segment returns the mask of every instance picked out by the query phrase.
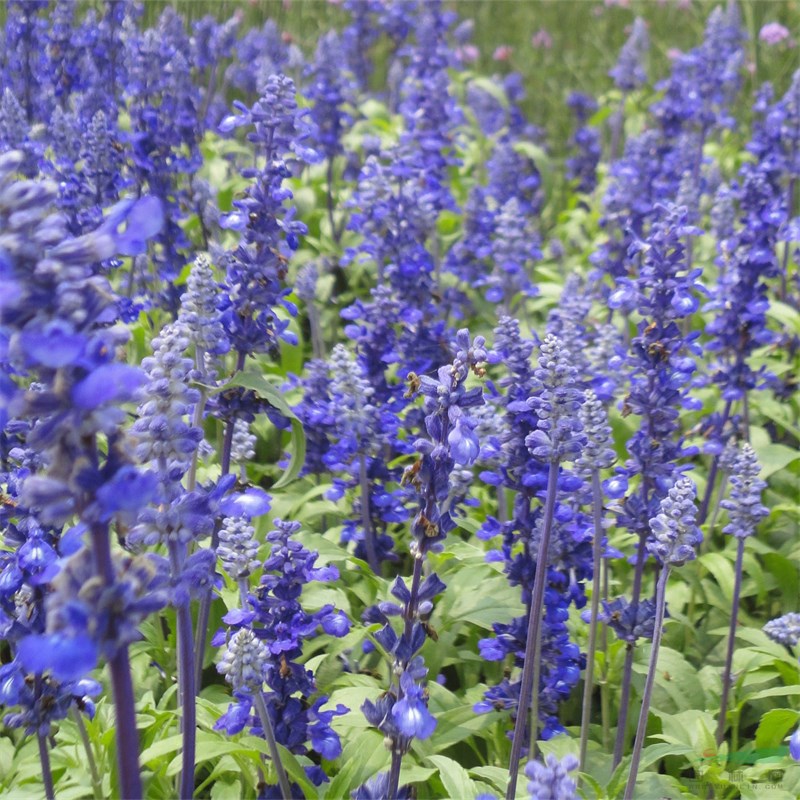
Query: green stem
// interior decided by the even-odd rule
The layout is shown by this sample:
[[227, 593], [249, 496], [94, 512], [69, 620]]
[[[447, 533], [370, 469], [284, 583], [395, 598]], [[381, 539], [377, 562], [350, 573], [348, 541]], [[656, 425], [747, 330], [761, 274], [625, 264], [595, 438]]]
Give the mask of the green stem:
[[93, 793], [95, 800], [103, 800], [102, 782], [98, 771], [94, 753], [83, 718], [80, 712], [73, 706], [70, 711], [79, 733], [86, 755], [92, 782]]

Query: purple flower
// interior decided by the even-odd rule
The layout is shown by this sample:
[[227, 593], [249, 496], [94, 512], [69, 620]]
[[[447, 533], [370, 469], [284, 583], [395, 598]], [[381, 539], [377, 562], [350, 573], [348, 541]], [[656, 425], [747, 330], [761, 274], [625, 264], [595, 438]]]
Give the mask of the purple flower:
[[454, 459], [457, 464], [469, 466], [474, 462], [478, 455], [480, 447], [477, 437], [474, 432], [474, 422], [462, 415], [457, 419], [454, 427], [448, 435], [448, 442]]
[[792, 758], [796, 761], [800, 761], [800, 728], [798, 728], [792, 735], [790, 739], [789, 751]]
[[568, 774], [578, 767], [578, 759], [572, 754], [567, 755], [560, 762], [554, 754], [550, 753], [546, 756], [545, 763], [538, 761], [529, 761], [525, 768], [525, 774], [530, 779], [527, 787], [531, 800], [577, 800], [577, 782]]
[[696, 558], [696, 549], [702, 540], [702, 535], [696, 523], [695, 485], [689, 478], [681, 477], [661, 502], [660, 513], [655, 517], [650, 519], [650, 525], [654, 540], [648, 542], [648, 550], [659, 558], [665, 566], [681, 566], [687, 561]]
[[437, 720], [428, 712], [427, 701], [423, 688], [417, 685], [409, 672], [404, 672], [400, 684], [404, 695], [392, 707], [392, 716], [399, 730], [404, 736], [425, 739], [431, 736], [437, 725]]
[[722, 500], [720, 504], [729, 513], [729, 523], [723, 528], [723, 532], [743, 539], [754, 534], [758, 525], [762, 519], [769, 515], [769, 511], [761, 502], [761, 494], [767, 483], [759, 478], [760, 466], [756, 453], [749, 444], [744, 444], [740, 450], [731, 470], [730, 480], [731, 486], [730, 499]]
[[78, 680], [96, 667], [98, 655], [97, 647], [89, 636], [82, 635], [70, 637], [56, 633], [49, 635], [31, 635], [20, 641], [17, 658], [27, 671], [40, 675], [49, 671], [58, 679], [62, 681]]
[[613, 79], [618, 88], [626, 92], [634, 90], [646, 82], [647, 77], [643, 61], [649, 49], [649, 39], [646, 22], [638, 16], [634, 21], [630, 35], [620, 53], [618, 62], [609, 74]]
[[794, 612], [789, 612], [781, 617], [771, 620], [764, 625], [763, 630], [770, 638], [779, 643], [788, 646], [796, 646], [800, 640], [800, 613]]

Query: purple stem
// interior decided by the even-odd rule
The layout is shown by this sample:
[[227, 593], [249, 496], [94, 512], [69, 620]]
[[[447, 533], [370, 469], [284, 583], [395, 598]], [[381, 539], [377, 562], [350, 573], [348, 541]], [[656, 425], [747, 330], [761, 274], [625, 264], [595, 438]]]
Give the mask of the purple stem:
[[[116, 715], [117, 738], [116, 742], [120, 795], [128, 800], [139, 800], [142, 796], [142, 790], [138, 759], [139, 745], [136, 724], [135, 702], [127, 646], [122, 646], [117, 649], [109, 664]], [[102, 523], [95, 523], [91, 528], [92, 551], [95, 563], [95, 570], [106, 586], [113, 586], [115, 577], [107, 525]]]
[[593, 555], [592, 597], [585, 681], [583, 698], [580, 742], [579, 771], [584, 772], [588, 740], [589, 725], [591, 716], [595, 652], [597, 635], [601, 580], [602, 546], [603, 539], [602, 516], [602, 498], [599, 473], [595, 468], [592, 472], [594, 534]]
[[[194, 659], [191, 611], [188, 601], [176, 607], [178, 653], [177, 666], [178, 670], [179, 700], [182, 711], [181, 723], [183, 739], [182, 754], [182, 765], [180, 783], [180, 800], [191, 800], [194, 790], [195, 755], [196, 747], [196, 701]], [[173, 575], [176, 579], [181, 573], [184, 559], [181, 546], [176, 542], [170, 542], [169, 551]]]
[[628, 780], [625, 791], [624, 800], [633, 800], [635, 787], [646, 731], [659, 651], [663, 630], [666, 584], [669, 574], [669, 567], [665, 564], [661, 570], [656, 588], [656, 615], [651, 653], [634, 746]]
[[[787, 276], [790, 247], [790, 242], [787, 241], [784, 248], [782, 261], [781, 276], [781, 285], [778, 299], [782, 302], [786, 302], [787, 292]], [[787, 195], [788, 217], [791, 219], [794, 215], [794, 207], [795, 185], [796, 181], [795, 176], [792, 176], [787, 187]], [[792, 163], [795, 161], [796, 140], [793, 140], [792, 155]]]
[[369, 493], [370, 489], [368, 481], [365, 455], [362, 452], [359, 456], [359, 477], [361, 497], [361, 512], [364, 540], [369, 566], [376, 575], [380, 575], [380, 564], [377, 558], [375, 536], [371, 523], [370, 516]]
[[312, 347], [312, 351], [314, 358], [321, 359], [325, 359], [325, 346], [319, 318], [319, 314], [313, 300], [307, 304], [307, 313], [311, 337]]
[[525, 654], [520, 690], [519, 703], [512, 742], [512, 747], [509, 765], [509, 782], [506, 795], [507, 800], [515, 800], [519, 766], [524, 740], [527, 712], [529, 705], [531, 709], [530, 749], [532, 754], [538, 730], [538, 720], [534, 715], [538, 715], [538, 686], [535, 680], [539, 675], [539, 662], [536, 656], [541, 647], [541, 622], [545, 585], [547, 581], [548, 553], [555, 507], [559, 466], [558, 462], [551, 462], [549, 470], [542, 532], [537, 556], [536, 571], [530, 607]]
[[[422, 574], [423, 556], [417, 555], [414, 560], [414, 566], [410, 596], [405, 612], [404, 636], [406, 640], [410, 640], [412, 628], [417, 611], [418, 597]], [[395, 798], [398, 794], [400, 773], [403, 754], [402, 750], [395, 746], [392, 750], [392, 757], [388, 782], [387, 798]], [[403, 692], [399, 675], [398, 674], [397, 689], [397, 697], [398, 703], [403, 697]], [[404, 671], [407, 663], [397, 665]]]
[[253, 694], [254, 703], [268, 746], [273, 764], [275, 768], [283, 800], [292, 800], [292, 791], [278, 750], [273, 728], [260, 686]]
[[[702, 525], [705, 521], [707, 517], [716, 479], [717, 472], [719, 467], [719, 455], [714, 455], [710, 466], [706, 488], [702, 502], [699, 509], [697, 521], [698, 525]], [[732, 405], [732, 401], [728, 400], [724, 408], [722, 418], [715, 432], [720, 433], [723, 429], [729, 417]]]
[[334, 178], [333, 171], [334, 167], [333, 158], [328, 158], [327, 162], [326, 179], [326, 192], [327, 210], [329, 222], [331, 229], [331, 233], [335, 243], [338, 245], [341, 238], [342, 230], [336, 225], [334, 217], [334, 209], [333, 186]]
[[720, 501], [724, 496], [727, 488], [728, 474], [724, 472], [720, 484], [719, 494], [717, 501], [714, 505], [714, 509], [709, 524], [708, 535], [701, 545], [711, 538], [716, 527], [716, 523], [720, 509]]
[[613, 163], [617, 157], [620, 143], [624, 126], [624, 113], [625, 101], [627, 96], [627, 92], [623, 92], [620, 101], [619, 108], [613, 122], [611, 143], [609, 157], [609, 163]]
[[[44, 786], [46, 800], [55, 800], [55, 794], [48, 749], [47, 738], [44, 734], [40, 733], [37, 735], [40, 761], [42, 772], [42, 779]], [[37, 682], [41, 681], [41, 678], [37, 676]]]
[[732, 605], [732, 609], [725, 665], [722, 681], [722, 693], [720, 703], [720, 713], [716, 735], [716, 741], [718, 748], [722, 744], [724, 737], [729, 697], [733, 655], [734, 650], [740, 602], [743, 560], [745, 537], [739, 537], [738, 542]]
[[[200, 690], [202, 682], [202, 673], [212, 598], [212, 591], [210, 587], [202, 596], [198, 609], [194, 651], [195, 657], [195, 670], [194, 689], [196, 693]], [[227, 475], [230, 470], [232, 443], [235, 424], [235, 419], [231, 418], [228, 423], [225, 432], [221, 457], [221, 477]], [[237, 357], [237, 363], [233, 375], [242, 370], [246, 359], [246, 353], [239, 351]], [[219, 541], [219, 531], [215, 525], [211, 540], [211, 548], [216, 551]]]
[[[613, 760], [613, 769], [620, 763], [625, 742], [628, 711], [629, 710], [634, 649], [633, 643], [628, 643], [623, 670], [617, 732]], [[641, 596], [641, 589], [644, 565], [646, 558], [646, 545], [648, 534], [643, 532], [640, 536], [637, 552], [637, 561], [635, 569], [631, 604], [634, 608], [638, 606]]]

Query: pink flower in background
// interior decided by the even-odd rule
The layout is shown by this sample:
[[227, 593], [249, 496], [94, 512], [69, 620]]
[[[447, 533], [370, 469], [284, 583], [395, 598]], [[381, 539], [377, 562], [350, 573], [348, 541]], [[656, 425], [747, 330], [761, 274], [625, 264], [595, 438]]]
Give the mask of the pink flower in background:
[[676, 48], [670, 48], [665, 52], [670, 61], [672, 61], [678, 58], [684, 54], [680, 49]]
[[759, 40], [769, 45], [775, 45], [790, 38], [789, 30], [781, 24], [776, 22], [766, 24], [762, 27], [759, 33]]
[[509, 61], [511, 56], [513, 52], [513, 47], [506, 45], [502, 45], [497, 47], [493, 54], [493, 59], [496, 61], [500, 61], [502, 62]]
[[553, 44], [552, 37], [546, 29], [542, 28], [531, 37], [531, 46], [537, 49], [551, 49]]
[[469, 43], [455, 49], [455, 53], [457, 58], [463, 63], [473, 63], [478, 60], [480, 53], [478, 47], [473, 44]]

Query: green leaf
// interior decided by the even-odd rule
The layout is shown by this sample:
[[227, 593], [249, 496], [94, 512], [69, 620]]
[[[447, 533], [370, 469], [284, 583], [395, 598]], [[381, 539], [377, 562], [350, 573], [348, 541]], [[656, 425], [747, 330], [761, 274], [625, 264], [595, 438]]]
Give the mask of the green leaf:
[[763, 559], [767, 572], [775, 581], [780, 592], [783, 597], [796, 597], [800, 588], [800, 574], [797, 563], [778, 553], [764, 553]]
[[482, 766], [473, 768], [469, 770], [470, 774], [488, 781], [499, 791], [504, 795], [508, 784], [509, 774], [508, 769], [494, 766]]
[[773, 709], [763, 715], [756, 732], [755, 743], [755, 749], [775, 747], [783, 743], [785, 737], [797, 724], [800, 719], [800, 712], [789, 709]]
[[390, 755], [383, 744], [383, 737], [374, 730], [367, 730], [356, 736], [351, 736], [345, 745], [342, 755], [339, 760], [344, 765], [333, 779], [327, 789], [326, 795], [331, 798], [344, 798], [349, 797], [351, 791], [359, 786], [372, 777], [388, 767]]
[[800, 695], [800, 686], [789, 686], [787, 687], [775, 687], [759, 691], [750, 695], [745, 699], [749, 702], [756, 700], [774, 697], [785, 698], [791, 696], [796, 696]]
[[720, 553], [714, 552], [706, 552], [697, 559], [699, 563], [703, 565], [713, 577], [722, 590], [726, 599], [731, 598], [733, 593], [734, 574], [734, 570], [730, 560]]
[[[638, 785], [650, 780], [644, 771], [654, 763], [668, 756], [687, 755], [696, 753], [691, 746], [672, 743], [661, 743], [648, 746], [643, 751], [640, 759]], [[622, 791], [628, 779], [630, 767], [630, 758], [626, 757], [619, 765], [607, 787], [608, 797], [613, 799]], [[644, 793], [640, 794], [636, 793], [636, 797], [649, 797]]]
[[778, 321], [787, 329], [791, 329], [796, 333], [800, 333], [800, 314], [796, 309], [789, 305], [774, 299], [770, 299], [769, 307], [767, 311], [767, 315]]
[[3, 779], [11, 773], [15, 750], [13, 742], [8, 738], [4, 737], [0, 739], [0, 779]]
[[155, 743], [143, 751], [140, 756], [140, 763], [145, 764], [154, 762], [162, 758], [168, 754], [174, 752], [182, 747], [183, 739], [182, 734], [177, 734], [165, 738]]
[[238, 800], [241, 796], [241, 784], [237, 781], [230, 783], [219, 781], [215, 781], [212, 785], [210, 794], [211, 800]]
[[761, 466], [760, 477], [765, 479], [784, 468], [794, 461], [800, 458], [800, 451], [795, 448], [780, 444], [768, 444], [763, 446], [754, 446]]
[[[448, 620], [440, 627], [445, 628], [457, 623], [470, 623], [486, 630], [492, 630], [493, 624], [499, 621], [509, 621], [522, 610], [518, 591], [498, 579], [489, 592], [486, 581], [478, 585], [486, 587], [485, 591], [459, 593], [448, 613]], [[463, 580], [465, 586], [474, 585], [468, 579], [470, 570], [460, 570], [458, 580]], [[483, 574], [493, 578], [497, 573], [489, 572], [484, 568]]]
[[306, 441], [302, 425], [277, 388], [266, 379], [264, 375], [251, 372], [239, 372], [228, 382], [215, 391], [220, 391], [232, 386], [237, 386], [253, 390], [284, 416], [290, 420], [291, 426], [292, 453], [289, 464], [280, 479], [273, 485], [273, 489], [281, 488], [296, 479], [305, 461]]
[[490, 714], [475, 714], [471, 703], [444, 712], [437, 715], [437, 727], [431, 743], [435, 752], [440, 752], [468, 738], [474, 734], [492, 728], [496, 723], [496, 719]]
[[[671, 648], [662, 647], [659, 654], [651, 711], [655, 713], [656, 709], [662, 712], [673, 713], [706, 707], [702, 684], [700, 682], [695, 667], [689, 663], [683, 654]], [[634, 671], [639, 674], [646, 674], [648, 668], [647, 664], [634, 664]]]
[[508, 108], [509, 102], [508, 97], [502, 83], [485, 76], [475, 76], [470, 79], [470, 84], [484, 91], [499, 103], [504, 108]]
[[[226, 740], [217, 735], [200, 732], [197, 739], [195, 760], [197, 764], [218, 758], [223, 755], [242, 752], [245, 748], [242, 742]], [[179, 753], [169, 764], [165, 774], [169, 777], [175, 776], [180, 772], [182, 764], [182, 754]]]
[[474, 800], [477, 793], [475, 785], [464, 768], [454, 760], [444, 756], [431, 756], [425, 759], [436, 767], [445, 790], [447, 797], [462, 800]]

